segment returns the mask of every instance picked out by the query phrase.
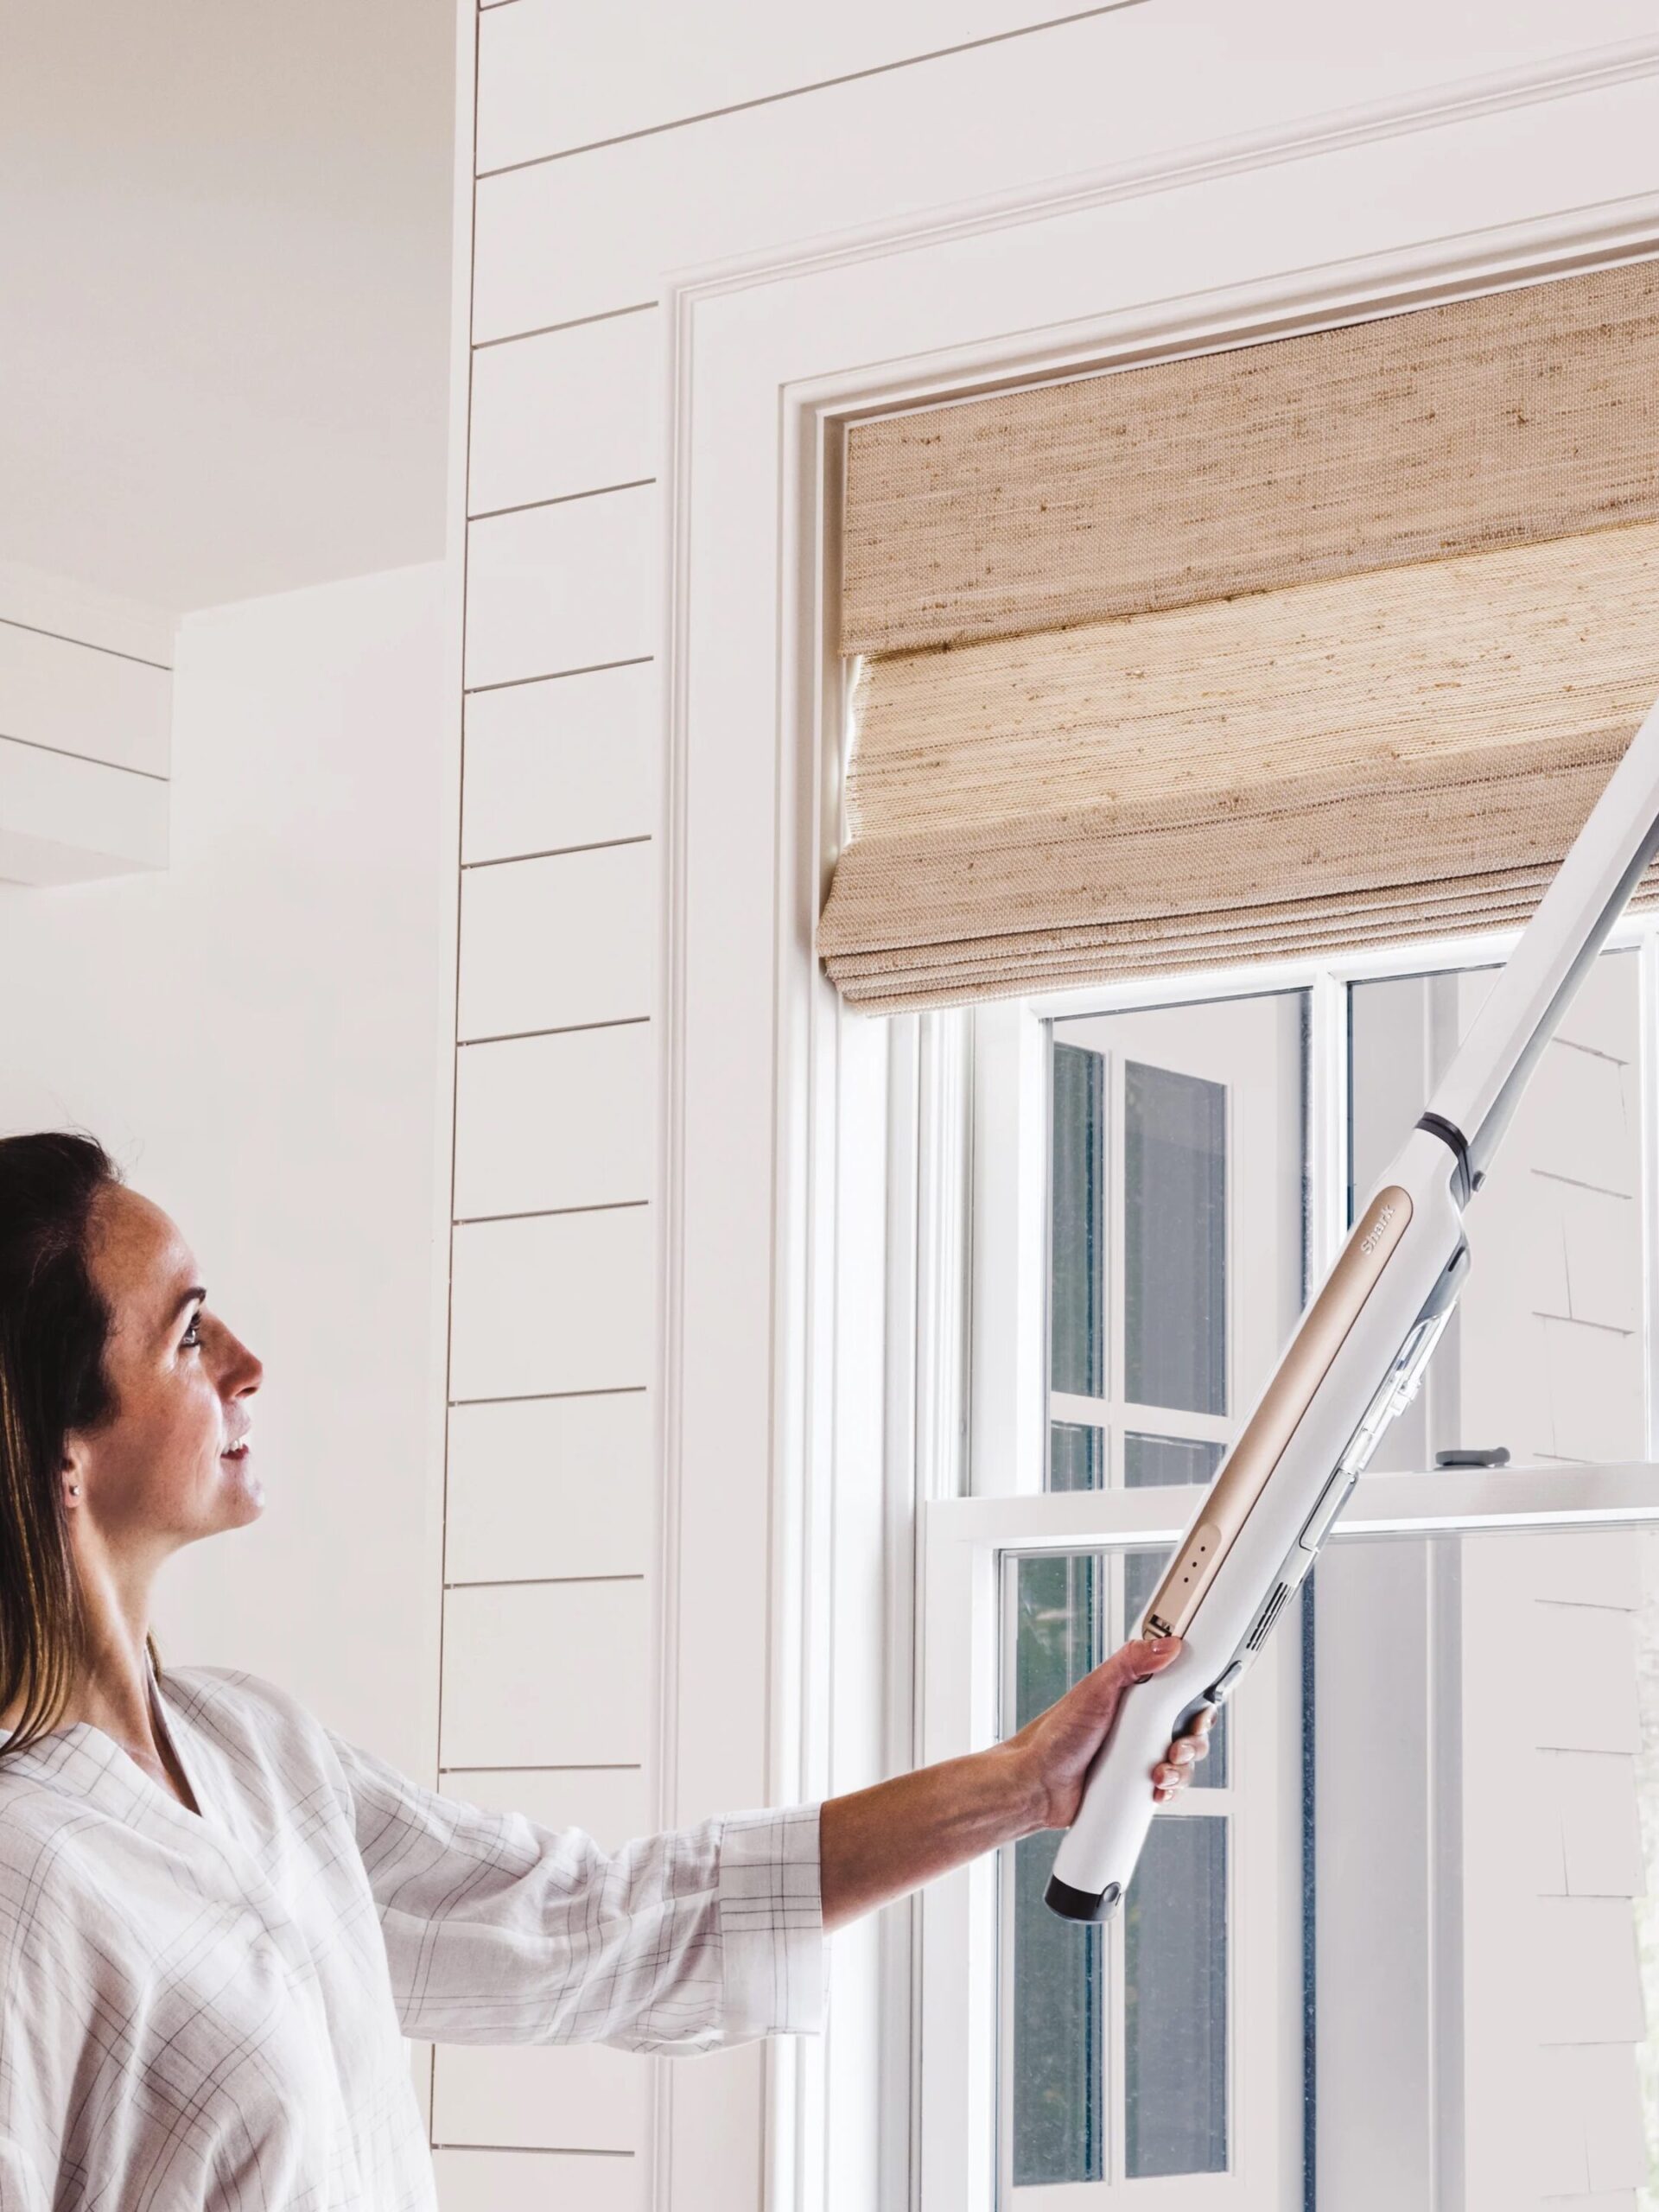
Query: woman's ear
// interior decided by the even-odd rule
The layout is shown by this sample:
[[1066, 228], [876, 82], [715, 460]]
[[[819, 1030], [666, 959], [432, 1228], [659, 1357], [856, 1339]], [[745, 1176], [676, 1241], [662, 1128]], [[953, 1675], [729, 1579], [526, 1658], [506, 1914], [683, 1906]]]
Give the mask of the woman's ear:
[[82, 1471], [80, 1453], [77, 1446], [71, 1446], [65, 1450], [60, 1465], [60, 1479], [66, 1507], [73, 1510], [82, 1494]]

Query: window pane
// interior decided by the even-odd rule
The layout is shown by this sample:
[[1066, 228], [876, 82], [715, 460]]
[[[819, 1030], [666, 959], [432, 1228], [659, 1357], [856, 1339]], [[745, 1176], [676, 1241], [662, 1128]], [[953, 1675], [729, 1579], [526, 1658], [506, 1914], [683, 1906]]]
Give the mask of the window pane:
[[1217, 1443], [1131, 1433], [1125, 1437], [1125, 1482], [1127, 1486], [1191, 1485], [1209, 1484], [1221, 1463], [1225, 1447]]
[[1099, 1397], [1104, 1391], [1105, 1086], [1103, 1055], [1088, 1048], [1056, 1044], [1052, 1050], [1051, 1178], [1051, 1382], [1055, 1390]]
[[1225, 1413], [1226, 1166], [1224, 1085], [1130, 1060], [1125, 1069], [1125, 1343], [1127, 1395], [1133, 1402], [1218, 1414]]
[[1126, 1984], [1125, 2022], [1127, 2170], [1130, 2177], [1223, 2171], [1227, 2167], [1226, 1821], [1219, 1817], [1156, 1818], [1125, 1903]]
[[1067, 1491], [1101, 1489], [1105, 1484], [1104, 1432], [1092, 1426], [1055, 1421], [1051, 1424], [1048, 1486], [1051, 1491]]
[[[1472, 1263], [1469, 1281], [1414, 1406], [1383, 1434], [1376, 1469], [1426, 1468], [1446, 1448], [1507, 1448], [1512, 1462], [1614, 1461], [1646, 1456], [1647, 1351], [1643, 1333], [1639, 1087], [1641, 1018], [1638, 957], [1634, 950], [1617, 950], [1597, 959], [1533, 1074], [1469, 1224]], [[1354, 1197], [1361, 1203], [1411, 1128], [1490, 989], [1496, 969], [1390, 978], [1356, 986], [1350, 991]]]
[[[1099, 2180], [1103, 2171], [1101, 2094], [1104, 2020], [1104, 1958], [1102, 1930], [1065, 1923], [1049, 1911], [1042, 1898], [1061, 1835], [1046, 1833], [1015, 1846], [1013, 1904], [1014, 1930], [1013, 2171], [1016, 2184]], [[1017, 1727], [1064, 1694], [1100, 1657], [1099, 1561], [1090, 1555], [1022, 1559], [1014, 1567], [1016, 1623], [1013, 1726]]]
[[[1226, 2161], [1225, 2056], [1227, 1989], [1225, 1816], [1158, 1818], [1119, 1922], [1104, 1929], [1062, 1922], [1042, 1902], [1060, 1837], [1051, 1833], [1015, 1846], [1011, 1902], [1014, 1930], [1012, 2167], [1016, 2187], [1105, 2178], [1104, 2057], [1108, 2025], [1107, 1944], [1122, 1927], [1127, 1977], [1128, 2152], [1130, 2175], [1217, 2171]], [[1109, 1559], [1093, 1554], [1017, 1560], [1006, 1586], [1015, 1608], [1014, 1661], [1007, 1726], [1014, 1728], [1049, 1705], [1104, 1655]], [[1124, 1555], [1122, 1567], [1143, 1599], [1159, 1575], [1160, 1555], [1150, 1551]], [[1214, 1833], [1166, 1843], [1163, 1831], [1176, 1827]]]
[[1318, 1655], [1314, 1700], [1318, 2204], [1362, 2212], [1446, 2201], [1474, 2209], [1610, 2204], [1651, 2212], [1659, 2171], [1659, 1962], [1652, 1946], [1659, 1869], [1659, 1533], [1595, 1529], [1333, 1542], [1321, 1560], [1314, 1591]]
[[[1147, 1549], [1127, 1553], [1123, 1559], [1125, 1636], [1135, 1632], [1165, 1569], [1169, 1554], [1164, 1551]], [[1219, 1711], [1211, 1729], [1209, 1756], [1197, 1765], [1192, 1786], [1196, 1789], [1227, 1787], [1230, 1759], [1230, 1711], [1224, 1705]]]

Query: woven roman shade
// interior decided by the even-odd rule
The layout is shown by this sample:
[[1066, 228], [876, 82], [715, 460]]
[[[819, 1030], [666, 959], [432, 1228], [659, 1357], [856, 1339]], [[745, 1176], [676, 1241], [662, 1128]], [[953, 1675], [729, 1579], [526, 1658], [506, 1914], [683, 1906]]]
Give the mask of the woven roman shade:
[[843, 650], [859, 658], [843, 849], [819, 929], [819, 950], [847, 999], [878, 1010], [1514, 924], [1530, 911], [1659, 687], [1659, 272], [1640, 263], [1331, 330], [868, 423], [849, 433], [843, 542]]

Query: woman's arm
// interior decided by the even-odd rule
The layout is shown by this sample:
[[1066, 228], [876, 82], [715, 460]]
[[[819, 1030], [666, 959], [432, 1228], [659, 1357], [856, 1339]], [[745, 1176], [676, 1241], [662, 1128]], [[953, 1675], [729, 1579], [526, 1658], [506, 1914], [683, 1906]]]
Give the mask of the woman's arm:
[[380, 1925], [394, 1999], [406, 2034], [453, 2044], [604, 2043], [634, 2050], [702, 2051], [766, 2034], [816, 2030], [823, 2007], [818, 1808], [816, 1804], [732, 1814], [605, 1849], [582, 1829], [548, 1829], [521, 1815], [492, 1811], [431, 1791], [329, 1731], [326, 1732]]
[[[823, 1803], [819, 1820], [823, 1926], [833, 1929], [997, 1846], [1045, 1828], [1068, 1826], [1077, 1810], [1084, 1776], [1132, 1684], [1160, 1671], [1180, 1652], [1181, 1640], [1174, 1638], [1128, 1643], [1019, 1732], [990, 1750], [927, 1767]], [[1169, 1756], [1147, 1778], [1157, 1802], [1166, 1802], [1187, 1780], [1196, 1760], [1205, 1756], [1213, 1711], [1206, 1711], [1170, 1746]]]

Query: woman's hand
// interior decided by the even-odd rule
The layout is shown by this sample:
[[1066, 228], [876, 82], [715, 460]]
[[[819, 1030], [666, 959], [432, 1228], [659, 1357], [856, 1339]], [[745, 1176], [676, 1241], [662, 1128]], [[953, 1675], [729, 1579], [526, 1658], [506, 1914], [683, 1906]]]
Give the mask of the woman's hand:
[[[1085, 1774], [1128, 1689], [1166, 1667], [1182, 1649], [1179, 1637], [1153, 1644], [1140, 1641], [1127, 1644], [1017, 1734], [989, 1750], [927, 1767], [824, 1802], [820, 1815], [821, 1891], [823, 1925], [830, 1929], [984, 1853], [1041, 1829], [1068, 1825], [1076, 1815]], [[1214, 1711], [1206, 1708], [1169, 1746], [1168, 1755], [1147, 1777], [1155, 1802], [1165, 1803], [1187, 1783], [1196, 1761], [1205, 1756]]]
[[[1029, 1774], [1032, 1799], [1039, 1814], [1033, 1824], [1036, 1828], [1068, 1827], [1076, 1817], [1088, 1768], [1111, 1726], [1122, 1698], [1134, 1685], [1163, 1670], [1182, 1650], [1181, 1638], [1137, 1639], [1124, 1645], [1001, 1747], [1023, 1762]], [[1155, 1803], [1166, 1803], [1189, 1783], [1196, 1763], [1208, 1754], [1208, 1738], [1216, 1712], [1206, 1707], [1169, 1745], [1166, 1758], [1148, 1772]]]

